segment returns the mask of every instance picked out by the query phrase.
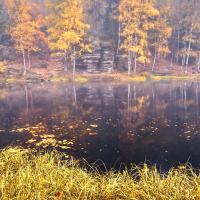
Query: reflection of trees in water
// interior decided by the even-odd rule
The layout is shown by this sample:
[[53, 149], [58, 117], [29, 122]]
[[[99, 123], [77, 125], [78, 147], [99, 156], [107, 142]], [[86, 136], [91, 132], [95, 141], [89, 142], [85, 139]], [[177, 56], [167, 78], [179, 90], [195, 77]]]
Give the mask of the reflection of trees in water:
[[182, 146], [187, 139], [192, 140], [194, 137], [193, 133], [199, 129], [198, 120], [198, 96], [199, 88], [198, 83], [182, 82], [172, 83], [149, 83], [149, 85], [141, 85], [141, 83], [131, 83], [124, 85], [88, 85], [56, 86], [48, 87], [44, 85], [41, 87], [30, 87], [29, 85], [21, 87], [18, 91], [12, 90], [8, 87], [2, 89], [7, 95], [0, 99], [1, 104], [0, 109], [0, 116], [1, 122], [7, 118], [6, 122], [1, 124], [1, 129], [5, 129], [6, 125], [10, 131], [3, 139], [9, 136], [11, 142], [13, 139], [13, 134], [25, 146], [33, 147], [35, 145], [40, 145], [46, 147], [49, 145], [59, 147], [63, 149], [70, 148], [68, 151], [96, 153], [98, 148], [106, 151], [105, 146], [110, 143], [110, 149], [106, 152], [110, 152], [112, 148], [117, 148], [117, 151], [122, 152], [124, 158], [128, 159], [131, 155], [137, 156], [144, 155], [146, 151], [150, 155], [161, 155], [157, 151], [169, 151], [163, 143], [164, 142], [174, 144], [174, 140], [179, 140], [182, 134]]

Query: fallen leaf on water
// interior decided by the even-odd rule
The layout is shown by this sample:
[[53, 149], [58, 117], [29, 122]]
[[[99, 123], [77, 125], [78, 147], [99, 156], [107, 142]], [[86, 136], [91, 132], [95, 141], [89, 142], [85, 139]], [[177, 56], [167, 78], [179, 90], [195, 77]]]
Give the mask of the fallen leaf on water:
[[98, 127], [98, 125], [92, 124], [89, 126], [94, 127]]
[[89, 133], [89, 135], [97, 135], [97, 133]]

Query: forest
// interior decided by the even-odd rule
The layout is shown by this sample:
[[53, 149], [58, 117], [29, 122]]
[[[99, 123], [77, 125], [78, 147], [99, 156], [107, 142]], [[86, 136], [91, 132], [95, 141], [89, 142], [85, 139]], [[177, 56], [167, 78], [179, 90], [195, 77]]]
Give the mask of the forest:
[[[1, 60], [7, 60], [2, 54], [5, 49], [19, 56], [23, 62], [23, 74], [25, 75], [32, 67], [33, 59], [31, 59], [33, 55], [40, 55], [40, 51], [46, 51], [53, 57], [59, 58], [64, 71], [72, 70], [74, 76], [77, 67], [85, 66], [88, 71], [96, 71], [99, 67], [105, 72], [113, 72], [113, 68], [120, 68], [119, 63], [123, 66], [128, 75], [133, 72], [136, 73], [139, 66], [151, 66], [150, 70], [153, 72], [156, 64], [160, 59], [165, 58], [172, 64], [176, 63], [184, 73], [187, 73], [189, 67], [194, 65], [199, 72], [200, 58], [200, 2], [196, 0], [31, 0], [0, 0], [1, 19], [0, 23], [1, 55]], [[1, 63], [0, 68], [1, 72], [5, 71], [5, 66]], [[9, 39], [9, 45], [5, 45], [5, 39]], [[107, 70], [110, 66], [111, 70]]]

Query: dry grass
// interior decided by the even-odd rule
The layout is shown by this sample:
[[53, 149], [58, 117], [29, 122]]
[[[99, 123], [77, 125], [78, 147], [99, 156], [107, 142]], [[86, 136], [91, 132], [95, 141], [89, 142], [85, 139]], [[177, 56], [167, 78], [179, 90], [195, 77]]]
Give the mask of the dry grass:
[[199, 171], [195, 171], [189, 164], [180, 166], [179, 169], [171, 168], [168, 173], [164, 174], [159, 173], [155, 167], [149, 167], [145, 164], [138, 166], [134, 166], [129, 170], [124, 170], [122, 174], [118, 171], [106, 170], [103, 173], [96, 164], [90, 165], [86, 162], [69, 158], [65, 161], [62, 159], [65, 155], [55, 150], [43, 153], [35, 153], [30, 150], [26, 151], [23, 149], [8, 147], [0, 151], [0, 199], [45, 199], [43, 200], [52, 199], [92, 199], [96, 200], [109, 199], [156, 199], [154, 200], [169, 199], [179, 200], [186, 199], [200, 199], [200, 176], [198, 175]]
[[165, 80], [186, 80], [197, 79], [197, 76], [152, 76], [151, 79], [156, 81]]

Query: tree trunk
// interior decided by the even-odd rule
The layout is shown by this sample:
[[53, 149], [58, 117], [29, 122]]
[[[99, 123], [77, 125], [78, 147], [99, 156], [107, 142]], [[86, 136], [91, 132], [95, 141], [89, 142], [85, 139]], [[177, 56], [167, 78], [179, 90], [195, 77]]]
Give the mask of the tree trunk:
[[137, 62], [137, 36], [135, 36], [135, 45], [136, 49], [135, 56], [135, 66], [134, 71], [136, 74]]
[[65, 54], [65, 71], [67, 71], [67, 64], [66, 53]]
[[[182, 56], [182, 60], [181, 71], [182, 69], [182, 68], [185, 63], [185, 58], [186, 46], [186, 42], [184, 40], [184, 55]], [[187, 33], [186, 32], [186, 34], [187, 34]]]
[[29, 67], [28, 69], [30, 70], [31, 67], [30, 62], [30, 54], [28, 45], [28, 41], [27, 43], [28, 55]]
[[155, 64], [156, 58], [156, 52], [155, 52], [153, 65], [152, 69], [152, 73], [153, 72]]
[[172, 46], [172, 51], [171, 64], [171, 70], [173, 66], [173, 60], [174, 50]]
[[117, 56], [119, 51], [120, 45], [120, 41], [121, 27], [121, 23], [119, 18], [119, 26], [118, 37], [118, 41], [117, 54]]
[[130, 41], [129, 39], [129, 43], [128, 56], [128, 77], [130, 75], [131, 61], [130, 48]]
[[20, 37], [22, 52], [23, 56], [24, 70], [24, 75], [26, 75], [26, 67], [25, 54], [23, 42], [23, 38], [21, 33], [20, 20], [19, 11], [18, 14], [18, 26]]
[[73, 69], [73, 78], [75, 74], [75, 58], [76, 60], [75, 55], [75, 45], [74, 47], [74, 56]]
[[180, 30], [179, 25], [180, 27], [180, 22], [179, 20], [178, 31], [178, 37], [177, 50], [177, 63], [178, 65], [179, 55], [179, 49], [180, 35]]
[[156, 34], [155, 37], [155, 51], [154, 60], [153, 64], [152, 71], [153, 72], [156, 60], [156, 51], [157, 53], [156, 44]]
[[186, 62], [186, 66], [185, 73], [187, 73], [187, 70], [189, 58], [189, 54], [191, 46], [192, 33], [193, 29], [193, 18], [192, 16], [192, 21], [190, 33], [189, 44], [187, 54]]

